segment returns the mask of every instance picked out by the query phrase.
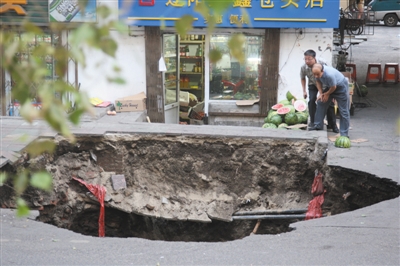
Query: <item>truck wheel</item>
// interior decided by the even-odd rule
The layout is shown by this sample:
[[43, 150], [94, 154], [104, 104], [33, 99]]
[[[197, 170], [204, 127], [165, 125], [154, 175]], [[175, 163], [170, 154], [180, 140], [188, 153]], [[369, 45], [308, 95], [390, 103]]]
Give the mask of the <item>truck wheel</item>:
[[396, 14], [387, 14], [384, 18], [384, 24], [387, 26], [392, 27], [396, 26], [398, 22], [398, 18]]

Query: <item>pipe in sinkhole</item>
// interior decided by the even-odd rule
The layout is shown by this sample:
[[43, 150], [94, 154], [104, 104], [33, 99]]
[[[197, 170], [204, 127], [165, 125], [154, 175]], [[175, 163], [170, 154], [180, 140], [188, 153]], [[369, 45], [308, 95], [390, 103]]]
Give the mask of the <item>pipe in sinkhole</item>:
[[281, 220], [286, 219], [284, 220], [291, 219], [305, 219], [306, 215], [307, 214], [290, 214], [286, 215], [254, 215], [236, 216], [232, 216], [232, 219], [235, 220], [258, 220], [256, 219], [265, 220]]
[[307, 212], [307, 209], [295, 209], [291, 210], [283, 210], [281, 211], [277, 210], [273, 210], [255, 211], [243, 211], [234, 213], [234, 216], [241, 216], [252, 215], [256, 215], [275, 214], [302, 214]]

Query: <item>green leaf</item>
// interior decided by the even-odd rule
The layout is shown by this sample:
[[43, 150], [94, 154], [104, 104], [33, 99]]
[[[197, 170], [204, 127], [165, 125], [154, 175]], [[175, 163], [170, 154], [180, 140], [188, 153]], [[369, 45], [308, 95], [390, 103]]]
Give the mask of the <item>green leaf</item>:
[[29, 208], [26, 203], [22, 198], [18, 198], [17, 201], [17, 217], [21, 217], [29, 215]]
[[25, 31], [25, 32], [34, 33], [32, 34], [42, 35], [43, 33], [43, 31], [39, 27], [32, 23], [28, 21], [27, 21], [23, 23], [23, 27]]
[[120, 77], [114, 77], [112, 78], [108, 78], [108, 81], [113, 83], [120, 84], [124, 84], [126, 83], [124, 79]]
[[0, 187], [3, 186], [3, 185], [7, 179], [7, 177], [6, 173], [2, 172], [1, 174], [0, 172]]
[[101, 18], [106, 18], [110, 16], [112, 12], [111, 11], [109, 7], [102, 5], [103, 6], [99, 6], [96, 10], [97, 15]]
[[46, 191], [50, 191], [52, 188], [52, 177], [48, 172], [42, 171], [43, 172], [38, 172], [33, 174], [31, 178], [30, 183], [32, 186]]
[[181, 36], [185, 36], [187, 32], [193, 29], [193, 26], [192, 26], [194, 19], [194, 17], [190, 15], [183, 15], [179, 20], [175, 22], [175, 27], [177, 31]]
[[81, 12], [84, 13], [85, 9], [86, 8], [89, 1], [90, 0], [78, 0], [78, 4]]
[[118, 46], [114, 39], [108, 38], [101, 40], [99, 45], [102, 51], [107, 54], [113, 57], [115, 57], [115, 54], [118, 47]]
[[121, 67], [117, 66], [119, 65], [114, 65], [113, 67], [113, 71], [119, 73], [122, 71]]
[[194, 7], [194, 11], [202, 15], [203, 17], [204, 18], [208, 18], [206, 17], [210, 14], [210, 10], [207, 5], [208, 4], [203, 3], [205, 2], [200, 2]]
[[80, 118], [85, 112], [85, 111], [81, 109], [76, 109], [78, 110], [74, 110], [69, 116], [69, 119], [72, 123], [76, 125], [79, 124], [80, 120]]
[[14, 188], [18, 196], [22, 194], [24, 192], [28, 185], [29, 181], [28, 177], [26, 173], [27, 172], [22, 172], [18, 174], [14, 177]]
[[89, 42], [92, 42], [94, 38], [96, 35], [96, 33], [94, 29], [90, 24], [84, 23], [74, 31], [72, 32], [70, 40], [71, 40], [71, 46], [74, 47], [81, 47], [79, 46], [83, 43]]
[[20, 108], [20, 114], [24, 119], [30, 123], [31, 123], [36, 119], [37, 119], [39, 115], [39, 111], [34, 107], [32, 106], [31, 102], [25, 102]]
[[44, 116], [44, 117], [47, 123], [55, 130], [60, 133], [65, 137], [71, 140], [74, 140], [74, 137], [69, 128], [67, 122], [67, 116], [64, 110], [63, 106], [57, 105], [57, 103], [50, 103], [46, 104], [48, 105], [44, 110], [43, 108]]
[[221, 14], [227, 9], [233, 5], [233, 3], [237, 0], [217, 0], [219, 1], [213, 0], [203, 0], [207, 5], [208, 6], [213, 10], [214, 14]]
[[245, 36], [242, 34], [234, 34], [230, 39], [228, 42], [228, 47], [230, 48], [230, 52], [239, 62], [243, 63], [245, 60], [245, 55], [243, 49], [245, 41]]
[[119, 21], [114, 21], [110, 24], [110, 28], [111, 27], [115, 29], [119, 32], [122, 33], [126, 32], [128, 30], [126, 24], [123, 23]]
[[29, 144], [25, 149], [32, 157], [35, 157], [44, 153], [53, 153], [56, 147], [55, 143], [51, 140], [37, 139]]
[[215, 63], [222, 59], [222, 54], [219, 50], [215, 49], [211, 49], [213, 50], [210, 50], [209, 54], [210, 62]]

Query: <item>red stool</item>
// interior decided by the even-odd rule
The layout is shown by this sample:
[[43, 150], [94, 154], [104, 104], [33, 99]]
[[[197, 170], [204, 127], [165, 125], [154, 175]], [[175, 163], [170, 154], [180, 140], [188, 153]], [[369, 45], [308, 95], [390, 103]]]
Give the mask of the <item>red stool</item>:
[[[385, 83], [389, 81], [396, 83], [398, 83], [400, 79], [399, 68], [399, 64], [397, 63], [386, 63], [384, 68], [383, 81]], [[395, 73], [389, 73], [390, 68], [391, 69], [395, 70], [393, 72]]]
[[[381, 64], [379, 63], [369, 63], [368, 66], [367, 74], [366, 79], [366, 83], [375, 82], [381, 83], [382, 81], [382, 77]], [[372, 73], [371, 70], [373, 69], [377, 69], [377, 73]]]
[[230, 81], [224, 80], [222, 80], [223, 84], [223, 86], [227, 86], [231, 88], [232, 90], [233, 88], [233, 94], [236, 94], [242, 85], [244, 86], [244, 80], [239, 80], [238, 82], [234, 83]]
[[350, 63], [346, 63], [346, 68], [351, 68], [351, 77], [353, 81], [357, 81], [356, 65], [357, 64]]

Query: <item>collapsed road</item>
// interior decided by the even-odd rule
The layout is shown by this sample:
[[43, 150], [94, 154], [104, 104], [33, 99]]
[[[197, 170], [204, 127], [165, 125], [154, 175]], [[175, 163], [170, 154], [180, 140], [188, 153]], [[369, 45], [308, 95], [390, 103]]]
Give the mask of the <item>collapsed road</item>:
[[[80, 135], [74, 144], [59, 136], [54, 139], [57, 145], [55, 153], [32, 158], [24, 157], [6, 169], [10, 173], [27, 169], [31, 171], [46, 168], [54, 178], [53, 192], [47, 193], [29, 188], [23, 196], [31, 208], [40, 210], [37, 220], [87, 235], [98, 236], [100, 204], [94, 195], [80, 181], [105, 188], [105, 237], [131, 237], [175, 241], [225, 241], [243, 238], [255, 230], [260, 234], [273, 234], [290, 231], [290, 224], [302, 218], [305, 213], [284, 215], [287, 210], [305, 210], [313, 196], [310, 191], [316, 169], [322, 173], [325, 192], [325, 199], [322, 207], [323, 215], [333, 215], [357, 209], [400, 196], [400, 187], [396, 182], [359, 171], [338, 167], [328, 167], [324, 161], [327, 143], [309, 132], [282, 131], [278, 136], [261, 129], [245, 129], [240, 136], [227, 133], [226, 127], [216, 127], [219, 134], [199, 134], [199, 127], [194, 127], [197, 133], [175, 134], [159, 132], [155, 134], [135, 133], [124, 134], [118, 133]], [[15, 207], [13, 190], [7, 185], [0, 188], [0, 203], [2, 207], [11, 208]], [[257, 222], [260, 217], [244, 219], [236, 217], [246, 212], [255, 215], [264, 212], [263, 222]]]

